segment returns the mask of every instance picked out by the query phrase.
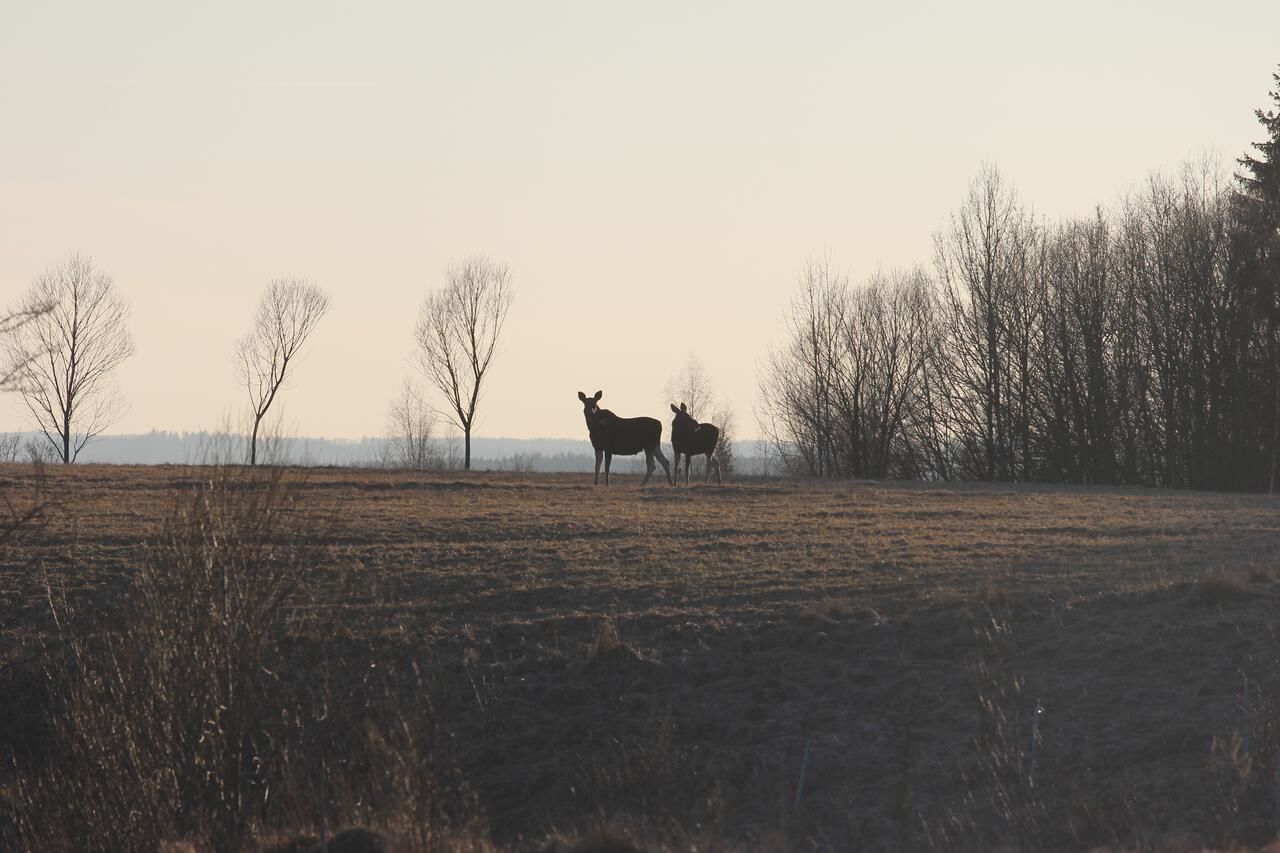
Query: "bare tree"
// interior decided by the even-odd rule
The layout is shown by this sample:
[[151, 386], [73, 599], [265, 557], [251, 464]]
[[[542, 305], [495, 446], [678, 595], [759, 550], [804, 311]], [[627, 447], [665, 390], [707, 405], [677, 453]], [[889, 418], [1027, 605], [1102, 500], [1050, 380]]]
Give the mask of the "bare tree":
[[711, 382], [701, 362], [694, 353], [690, 353], [680, 372], [668, 380], [663, 389], [668, 402], [685, 403], [690, 414], [696, 419], [702, 419], [709, 416], [715, 402]]
[[987, 480], [1020, 479], [1025, 473], [1020, 469], [1022, 442], [1026, 436], [1024, 407], [1028, 395], [1024, 393], [1031, 360], [1022, 344], [1032, 339], [1026, 328], [1036, 320], [1026, 304], [1026, 261], [1034, 230], [1014, 194], [995, 167], [986, 164], [972, 184], [965, 204], [952, 218], [949, 228], [935, 236], [936, 263], [942, 286], [951, 374], [948, 386], [950, 413], [956, 420], [969, 474]]
[[400, 397], [393, 401], [388, 414], [388, 423], [381, 450], [381, 462], [384, 467], [400, 470], [432, 470], [444, 467], [443, 450], [433, 438], [434, 420], [433, 414], [416, 386], [406, 378]]
[[925, 477], [930, 473], [929, 459], [918, 439], [927, 420], [922, 408], [923, 382], [929, 355], [928, 343], [935, 330], [932, 284], [922, 269], [878, 275], [847, 291], [834, 390], [839, 456], [844, 475], [856, 477]]
[[934, 400], [934, 389], [927, 382], [937, 336], [937, 304], [929, 278], [920, 269], [875, 276], [856, 287], [826, 266], [810, 265], [801, 278], [788, 322], [789, 340], [773, 353], [760, 385], [764, 406], [761, 424], [777, 456], [791, 472], [823, 477], [943, 477], [944, 414]]
[[91, 259], [74, 253], [65, 264], [39, 276], [23, 300], [17, 313], [4, 322], [9, 324], [5, 340], [5, 366], [2, 386], [15, 388], [22, 397], [36, 425], [66, 465], [74, 461], [85, 445], [116, 420], [124, 407], [121, 396], [115, 392], [111, 375], [134, 351], [127, 325], [128, 305], [115, 291], [110, 275], [95, 269]]
[[302, 346], [328, 309], [328, 297], [314, 284], [303, 279], [283, 278], [270, 282], [258, 305], [251, 330], [239, 341], [235, 357], [236, 370], [249, 396], [253, 421], [249, 452], [249, 465], [256, 465], [259, 431], [263, 420], [295, 364]]
[[513, 298], [509, 268], [482, 256], [476, 256], [449, 267], [444, 288], [428, 294], [423, 303], [415, 332], [419, 364], [423, 373], [444, 396], [449, 408], [445, 414], [462, 430], [464, 439], [464, 469], [471, 470], [471, 436], [483, 382], [496, 350], [497, 341]]
[[781, 347], [771, 351], [758, 381], [760, 392], [758, 422], [776, 457], [789, 473], [823, 477], [843, 476], [836, 448], [835, 388], [840, 337], [844, 325], [849, 283], [846, 275], [832, 268], [829, 259], [810, 261], [802, 271], [787, 319], [787, 339]]

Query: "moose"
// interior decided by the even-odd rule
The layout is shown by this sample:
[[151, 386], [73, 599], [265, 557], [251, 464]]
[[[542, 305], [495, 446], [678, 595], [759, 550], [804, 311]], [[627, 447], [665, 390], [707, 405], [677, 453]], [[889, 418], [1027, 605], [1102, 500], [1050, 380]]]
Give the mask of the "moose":
[[672, 402], [671, 409], [675, 416], [672, 422], [672, 445], [674, 453], [675, 471], [674, 485], [678, 485], [681, 454], [685, 459], [685, 483], [689, 484], [689, 471], [693, 455], [706, 455], [707, 461], [704, 482], [708, 482], [713, 462], [718, 484], [722, 483], [720, 462], [716, 455], [720, 434], [719, 428], [711, 424], [697, 422], [688, 411], [683, 401], [678, 408]]
[[592, 398], [579, 391], [578, 396], [584, 407], [584, 415], [595, 454], [595, 484], [598, 485], [601, 462], [604, 461], [606, 487], [609, 483], [611, 462], [614, 455], [634, 455], [643, 451], [646, 458], [647, 472], [641, 485], [646, 485], [655, 469], [655, 457], [661, 464], [670, 483], [671, 473], [668, 459], [664, 455], [661, 446], [662, 423], [656, 419], [647, 417], [621, 418], [609, 410], [597, 406], [603, 392], [598, 390]]

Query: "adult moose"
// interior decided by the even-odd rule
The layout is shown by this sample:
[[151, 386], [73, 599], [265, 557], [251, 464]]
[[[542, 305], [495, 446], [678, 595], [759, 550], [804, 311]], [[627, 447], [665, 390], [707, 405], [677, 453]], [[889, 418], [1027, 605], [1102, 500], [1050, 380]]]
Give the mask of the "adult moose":
[[602, 458], [605, 466], [605, 482], [608, 487], [611, 462], [613, 455], [634, 455], [643, 451], [646, 458], [647, 472], [641, 486], [647, 483], [655, 468], [655, 458], [661, 463], [669, 483], [671, 479], [670, 463], [661, 450], [662, 423], [650, 417], [621, 418], [609, 410], [599, 408], [598, 404], [603, 392], [598, 390], [594, 396], [589, 397], [579, 390], [578, 397], [584, 404], [584, 414], [595, 453], [595, 485], [599, 483], [599, 475]]
[[682, 453], [685, 459], [685, 482], [689, 484], [689, 471], [693, 454], [707, 456], [705, 482], [709, 482], [711, 467], [714, 462], [718, 485], [722, 482], [720, 462], [716, 455], [720, 434], [719, 428], [711, 424], [697, 422], [688, 411], [683, 401], [678, 408], [672, 402], [671, 409], [675, 416], [672, 423], [672, 442], [675, 466], [675, 480], [673, 484], [679, 484], [680, 460]]

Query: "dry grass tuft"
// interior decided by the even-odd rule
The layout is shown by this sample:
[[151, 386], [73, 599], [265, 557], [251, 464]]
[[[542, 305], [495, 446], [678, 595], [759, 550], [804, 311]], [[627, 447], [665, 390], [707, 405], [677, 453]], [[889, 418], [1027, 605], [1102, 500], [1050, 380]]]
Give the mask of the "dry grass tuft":
[[1262, 567], [1255, 564], [1248, 569], [1248, 580], [1252, 583], [1274, 583], [1276, 580], [1275, 570]]
[[641, 842], [634, 833], [625, 828], [605, 825], [596, 827], [576, 838], [571, 839], [555, 838], [544, 847], [542, 853], [653, 853], [656, 849]]
[[608, 657], [623, 647], [615, 621], [610, 618], [603, 618], [598, 623], [595, 635], [591, 642], [588, 652], [588, 656], [594, 659]]
[[1213, 573], [1203, 577], [1194, 584], [1191, 594], [1192, 603], [1205, 606], [1224, 606], [1238, 603], [1251, 598], [1253, 594], [1249, 588], [1247, 579], [1237, 574]]

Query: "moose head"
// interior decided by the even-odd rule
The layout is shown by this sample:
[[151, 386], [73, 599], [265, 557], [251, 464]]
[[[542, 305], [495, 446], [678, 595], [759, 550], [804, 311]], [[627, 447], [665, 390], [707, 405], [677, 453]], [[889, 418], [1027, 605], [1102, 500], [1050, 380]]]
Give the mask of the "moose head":
[[602, 390], [598, 390], [594, 396], [589, 397], [582, 391], [578, 391], [578, 397], [584, 406], [584, 415], [589, 428], [594, 425], [599, 417], [600, 410], [598, 404], [603, 394]]
[[673, 425], [696, 427], [697, 422], [688, 411], [685, 403], [681, 402], [678, 409], [674, 403], [670, 404], [671, 411], [676, 415]]

